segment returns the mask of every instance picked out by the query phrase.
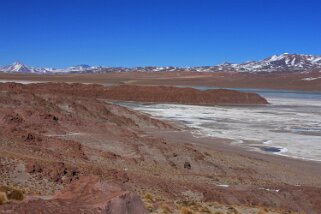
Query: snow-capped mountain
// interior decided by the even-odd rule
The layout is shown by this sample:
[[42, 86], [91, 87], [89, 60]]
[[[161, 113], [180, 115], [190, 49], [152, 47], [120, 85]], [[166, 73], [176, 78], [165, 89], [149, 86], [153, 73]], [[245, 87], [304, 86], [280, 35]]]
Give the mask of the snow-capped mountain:
[[258, 72], [298, 72], [317, 71], [321, 72], [321, 56], [306, 55], [300, 54], [291, 54], [286, 53], [279, 55], [274, 55], [263, 60], [247, 62], [239, 64], [229, 63], [225, 63], [213, 66], [185, 67], [161, 66], [152, 66], [128, 68], [124, 67], [107, 67], [83, 65], [79, 65], [71, 67], [59, 69], [53, 68], [37, 68], [29, 67], [21, 63], [17, 62], [9, 66], [0, 67], [0, 72], [13, 73], [34, 73], [45, 74], [78, 73], [99, 73], [122, 72], [178, 72], [217, 72], [221, 71], [234, 72], [249, 72], [253, 73]]
[[68, 68], [73, 71], [84, 71], [92, 68], [90, 67], [92, 66], [86, 65], [78, 65], [76, 66]]
[[279, 55], [274, 55], [260, 61], [256, 61], [248, 62], [240, 64], [224, 63], [214, 67], [219, 70], [229, 71], [246, 72], [301, 72], [315, 70], [321, 70], [321, 56], [306, 55], [300, 54], [291, 54], [286, 53]]
[[66, 71], [64, 72], [74, 72], [72, 71], [77, 72], [82, 72], [95, 69], [96, 68], [98, 67], [94, 67], [87, 65], [83, 64], [85, 65], [79, 65], [71, 67], [65, 69], [61, 69]]
[[134, 71], [149, 72], [163, 72], [178, 71], [201, 72], [216, 72], [220, 71], [241, 72], [294, 72], [298, 72], [315, 71], [313, 70], [321, 71], [321, 56], [306, 55], [300, 54], [291, 54], [286, 53], [279, 55], [274, 55], [265, 59], [258, 61], [245, 62], [240, 64], [226, 63], [213, 66], [187, 67], [188, 68], [172, 67], [143, 67], [135, 68]]
[[16, 62], [8, 66], [0, 67], [0, 71], [7, 73], [45, 73], [50, 72], [50, 69], [47, 70], [46, 68], [37, 68], [29, 67], [25, 65], [20, 62]]
[[27, 73], [33, 73], [33, 69], [29, 68], [23, 64], [19, 62], [16, 62], [11, 65], [7, 66], [1, 68], [2, 71], [6, 72], [10, 72]]
[[100, 67], [94, 67], [87, 65], [79, 65], [71, 67], [61, 69], [51, 68], [36, 68], [27, 66], [19, 62], [16, 62], [11, 65], [2, 67], [0, 67], [0, 71], [2, 72], [9, 73], [37, 73], [41, 74], [52, 73], [62, 73], [79, 72], [94, 71], [99, 70]]

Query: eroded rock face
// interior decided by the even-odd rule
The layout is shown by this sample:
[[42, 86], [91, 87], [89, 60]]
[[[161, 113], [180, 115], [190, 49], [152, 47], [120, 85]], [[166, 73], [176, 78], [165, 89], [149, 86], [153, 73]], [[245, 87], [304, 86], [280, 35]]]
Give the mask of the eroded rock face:
[[83, 213], [97, 213], [118, 214], [122, 213], [131, 214], [142, 214], [147, 213], [142, 202], [138, 196], [127, 187], [112, 183], [101, 182], [98, 177], [89, 176], [87, 177], [83, 177], [67, 186], [66, 188], [59, 192], [52, 198], [48, 200], [42, 199], [30, 198], [21, 203], [12, 203], [1, 206], [0, 213], [53, 213], [57, 214], [64, 213], [76, 214]]

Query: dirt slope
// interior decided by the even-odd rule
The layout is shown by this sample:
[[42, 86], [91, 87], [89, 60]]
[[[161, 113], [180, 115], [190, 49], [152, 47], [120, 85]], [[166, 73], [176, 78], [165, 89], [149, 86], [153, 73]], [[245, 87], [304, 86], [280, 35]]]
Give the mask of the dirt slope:
[[[321, 209], [321, 179], [320, 164], [248, 152], [226, 145], [223, 139], [196, 139], [177, 125], [154, 119], [149, 116], [108, 102], [108, 95], [99, 95], [103, 87], [95, 85], [67, 84], [51, 84], [24, 85], [18, 84], [0, 84], [0, 192], [5, 189], [22, 191], [26, 198], [42, 196], [45, 204], [66, 203], [61, 196], [58, 200], [52, 198], [56, 191], [68, 192], [68, 185], [88, 176], [97, 176], [100, 182], [104, 182], [119, 186], [127, 185], [139, 195], [150, 213], [163, 213], [196, 212], [211, 213], [235, 210], [240, 213], [257, 213], [260, 209], [269, 210], [273, 213], [295, 212], [316, 213]], [[12, 198], [7, 190], [8, 199], [12, 202], [0, 207], [0, 211], [7, 211], [6, 207], [19, 210], [22, 206]], [[87, 197], [80, 197], [84, 204], [96, 206], [99, 201], [86, 201]], [[87, 180], [89, 185], [95, 183]], [[69, 203], [75, 203], [74, 198]]]

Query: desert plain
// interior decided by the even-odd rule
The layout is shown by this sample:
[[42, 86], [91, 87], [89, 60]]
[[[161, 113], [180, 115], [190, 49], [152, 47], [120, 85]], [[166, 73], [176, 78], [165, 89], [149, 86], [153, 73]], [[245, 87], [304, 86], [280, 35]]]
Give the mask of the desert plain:
[[[271, 74], [191, 73], [178, 72], [174, 73], [115, 73], [105, 74], [59, 75], [1, 74], [0, 95], [0, 134], [1, 138], [0, 149], [0, 213], [170, 213], [186, 214], [191, 213], [321, 213], [321, 162], [302, 160], [250, 151], [231, 145], [228, 139], [211, 137], [195, 137], [184, 124], [168, 120], [162, 120], [145, 113], [133, 110], [118, 104], [119, 101], [212, 105], [268, 105], [265, 99], [256, 94], [223, 90], [208, 92], [202, 92], [185, 87], [192, 86], [214, 86], [220, 88], [254, 88], [317, 91], [321, 90], [321, 79], [306, 81], [315, 74]], [[166, 86], [184, 86], [184, 89]]]

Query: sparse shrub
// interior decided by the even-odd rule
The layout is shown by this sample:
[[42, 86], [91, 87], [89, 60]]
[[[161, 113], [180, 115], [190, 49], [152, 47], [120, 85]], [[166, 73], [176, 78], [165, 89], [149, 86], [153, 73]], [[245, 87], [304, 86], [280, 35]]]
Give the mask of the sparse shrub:
[[152, 213], [154, 211], [154, 207], [150, 205], [151, 206], [145, 206], [145, 208], [149, 211], [147, 212]]
[[185, 207], [181, 207], [180, 212], [180, 214], [195, 214], [195, 212], [194, 212], [189, 209]]
[[8, 202], [8, 200], [7, 196], [5, 192], [0, 192], [0, 205], [4, 204]]
[[24, 193], [20, 190], [10, 187], [6, 186], [0, 186], [0, 190], [1, 192], [5, 192], [8, 199], [11, 200], [19, 200], [19, 201], [24, 199]]
[[154, 201], [154, 198], [152, 194], [147, 192], [146, 194], [145, 192], [144, 199], [145, 201], [151, 203], [155, 202]]
[[18, 200], [20, 201], [24, 199], [24, 195], [22, 191], [21, 190], [13, 189], [12, 189], [8, 195], [8, 198], [11, 200]]
[[239, 214], [239, 212], [233, 207], [229, 207], [227, 213], [230, 214]]
[[212, 213], [208, 207], [200, 207], [199, 209], [200, 213], [205, 214], [211, 214]]
[[161, 212], [159, 213], [164, 214], [168, 214], [172, 213], [172, 211], [168, 205], [164, 203], [162, 203], [160, 207]]
[[188, 163], [187, 160], [184, 164], [184, 168], [190, 170], [191, 169], [191, 165], [189, 161]]
[[142, 198], [143, 202], [144, 202], [145, 206], [149, 213], [152, 213], [155, 209], [154, 205], [153, 205], [155, 201], [154, 196], [150, 193], [148, 192], [144, 194]]
[[269, 211], [265, 208], [260, 208], [257, 213], [258, 214], [267, 214], [268, 212]]

